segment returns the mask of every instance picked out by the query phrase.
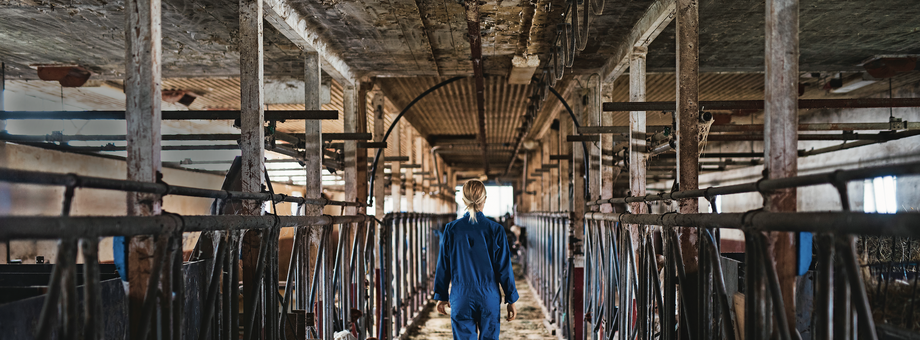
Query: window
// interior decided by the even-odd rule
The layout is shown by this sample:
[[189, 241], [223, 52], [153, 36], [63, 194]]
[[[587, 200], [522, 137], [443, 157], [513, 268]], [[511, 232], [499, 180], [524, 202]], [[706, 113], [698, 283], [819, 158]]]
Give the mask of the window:
[[864, 181], [864, 212], [869, 213], [896, 213], [897, 209], [896, 186], [897, 178], [894, 176], [886, 176], [882, 177], [877, 177], [873, 179], [868, 179]]

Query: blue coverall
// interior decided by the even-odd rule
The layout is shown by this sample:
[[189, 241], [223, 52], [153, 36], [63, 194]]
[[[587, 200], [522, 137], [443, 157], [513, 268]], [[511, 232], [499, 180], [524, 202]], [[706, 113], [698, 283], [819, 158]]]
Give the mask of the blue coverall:
[[448, 223], [441, 237], [435, 279], [434, 300], [450, 302], [452, 331], [455, 340], [469, 340], [476, 339], [479, 331], [479, 340], [498, 339], [500, 330], [500, 302], [499, 284], [505, 293], [505, 303], [514, 303], [519, 297], [515, 284], [511, 263], [509, 247], [503, 227], [485, 217], [482, 212], [476, 212], [477, 224], [470, 223], [468, 212], [462, 218]]

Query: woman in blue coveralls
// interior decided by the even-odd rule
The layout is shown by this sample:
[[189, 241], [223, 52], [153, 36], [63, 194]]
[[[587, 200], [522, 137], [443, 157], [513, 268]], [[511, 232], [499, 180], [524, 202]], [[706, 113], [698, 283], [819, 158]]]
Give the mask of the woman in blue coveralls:
[[477, 339], [477, 331], [479, 340], [498, 339], [500, 330], [500, 314], [501, 295], [499, 291], [499, 284], [503, 290], [508, 313], [506, 320], [511, 321], [516, 317], [515, 303], [519, 297], [515, 284], [511, 263], [509, 246], [502, 226], [486, 218], [481, 211], [486, 200], [486, 192], [484, 184], [477, 180], [470, 180], [463, 187], [463, 199], [468, 211], [463, 217], [447, 224], [441, 237], [435, 278], [434, 299], [438, 300], [437, 309], [439, 313], [446, 315], [445, 307], [449, 307], [454, 340], [468, 340]]

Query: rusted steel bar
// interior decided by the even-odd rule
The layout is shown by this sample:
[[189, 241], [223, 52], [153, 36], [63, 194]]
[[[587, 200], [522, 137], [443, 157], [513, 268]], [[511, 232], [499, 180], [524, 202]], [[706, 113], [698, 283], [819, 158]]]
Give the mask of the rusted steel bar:
[[6, 216], [0, 217], [0, 240], [19, 239], [59, 239], [73, 236], [86, 237], [156, 235], [166, 233], [180, 227], [186, 232], [219, 230], [267, 229], [274, 226], [281, 227], [312, 226], [361, 222], [374, 217], [365, 215], [345, 216], [275, 216], [271, 215], [261, 216], [228, 215], [214, 216], [183, 216], [170, 214], [153, 216], [84, 216], [76, 217]]
[[72, 174], [64, 174], [0, 168], [0, 181], [6, 182], [45, 185], [59, 185], [98, 189], [148, 193], [160, 195], [174, 195], [223, 199], [255, 200], [266, 201], [289, 202], [300, 204], [350, 206], [363, 206], [361, 202], [352, 202], [334, 201], [323, 199], [312, 199], [276, 194], [257, 192], [247, 192], [205, 189], [180, 186], [172, 186], [165, 183], [144, 182], [140, 181], [121, 180]]
[[[125, 111], [0, 111], [0, 120], [125, 120]], [[200, 111], [162, 111], [162, 120], [233, 120], [240, 119], [241, 115], [239, 110], [204, 110]], [[338, 112], [334, 110], [272, 110], [265, 112], [265, 120], [338, 120]]]
[[[814, 123], [798, 124], [798, 131], [848, 131], [897, 130], [916, 130], [920, 129], [920, 122], [905, 122], [900, 122], [857, 123]], [[727, 124], [725, 125], [714, 125], [710, 127], [710, 133], [733, 132], [764, 132], [764, 125], [760, 124]], [[615, 134], [628, 134], [630, 129], [626, 126], [584, 126], [577, 129], [578, 133], [587, 135], [612, 133]], [[660, 132], [673, 127], [669, 125], [650, 125], [648, 128], [649, 132]]]
[[[920, 132], [914, 131], [905, 131], [905, 133], [892, 133], [864, 134], [853, 134], [849, 133], [837, 134], [799, 134], [797, 139], [800, 141], [865, 141], [878, 141], [883, 142], [920, 134]], [[706, 141], [759, 141], [764, 139], [765, 135], [759, 134], [709, 134]], [[872, 144], [874, 143], [862, 143], [858, 146]], [[805, 151], [806, 155], [809, 152]]]
[[694, 190], [685, 190], [668, 193], [651, 194], [640, 197], [627, 197], [615, 198], [604, 201], [600, 200], [588, 203], [589, 204], [647, 202], [654, 201], [693, 198], [733, 194], [750, 192], [767, 191], [795, 187], [809, 186], [823, 184], [873, 178], [881, 176], [894, 175], [920, 174], [920, 162], [914, 162], [901, 164], [880, 166], [838, 171], [784, 178], [772, 179], [767, 179], [756, 182]]
[[903, 131], [889, 134], [887, 139], [881, 140], [863, 140], [816, 149], [810, 150], [798, 150], [797, 156], [803, 157], [821, 154], [864, 146], [874, 144], [882, 143], [903, 138], [920, 135], [920, 131], [912, 130]]
[[[798, 99], [798, 109], [851, 108], [871, 108], [920, 107], [920, 98], [859, 98], [855, 99]], [[603, 111], [675, 111], [675, 102], [607, 102], [603, 104]], [[764, 100], [737, 100], [735, 101], [699, 101], [700, 108], [704, 110], [764, 110]]]
[[346, 140], [351, 141], [366, 141], [372, 139], [372, 133], [323, 133], [322, 136], [323, 141], [341, 140], [344, 141]]
[[661, 226], [666, 227], [704, 227], [737, 229], [754, 232], [759, 231], [802, 231], [841, 234], [875, 235], [915, 237], [920, 236], [920, 228], [915, 228], [920, 221], [920, 213], [879, 214], [851, 212], [776, 212], [752, 211], [747, 213], [695, 214], [622, 214], [586, 213], [584, 218], [588, 219]]
[[466, 4], [466, 14], [468, 29], [468, 35], [471, 53], [471, 58], [474, 74], [474, 81], [476, 89], [477, 111], [477, 118], [479, 130], [479, 136], [483, 157], [485, 174], [489, 175], [488, 151], [486, 129], [486, 121], [484, 103], [484, 81], [482, 51], [482, 43], [481, 39], [482, 33], [480, 27], [480, 6], [478, 1], [468, 1]]

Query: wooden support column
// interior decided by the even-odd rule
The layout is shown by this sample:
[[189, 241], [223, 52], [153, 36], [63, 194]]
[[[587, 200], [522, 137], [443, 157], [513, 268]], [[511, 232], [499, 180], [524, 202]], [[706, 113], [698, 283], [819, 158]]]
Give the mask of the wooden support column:
[[541, 162], [538, 168], [544, 169], [541, 175], [543, 182], [541, 186], [541, 195], [542, 205], [541, 209], [544, 211], [552, 211], [551, 204], [551, 184], [553, 178], [551, 172], [545, 171], [545, 165], [549, 164], [550, 162], [549, 158], [551, 147], [549, 140], [541, 141]]
[[559, 149], [560, 142], [558, 137], [559, 135], [559, 130], [550, 130], [548, 137], [548, 142], [550, 145], [550, 156], [547, 157], [547, 163], [556, 166], [550, 169], [550, 180], [551, 182], [549, 190], [550, 196], [550, 211], [561, 211], [560, 200], [561, 195], [559, 190], [560, 186], [560, 163], [563, 163], [558, 160], [550, 160], [552, 154], [559, 154]]
[[[401, 162], [397, 161], [392, 163], [391, 164], [391, 195], [393, 202], [393, 212], [399, 212], [403, 211], [401, 203], [402, 197], [401, 193], [402, 189], [401, 168]], [[400, 158], [403, 154], [401, 143], [401, 124], [397, 124], [394, 129], [389, 140], [389, 147], [394, 149], [393, 155]]]
[[[376, 92], [372, 99], [372, 107], [374, 114], [374, 142], [385, 142], [383, 138], [386, 129], [384, 111], [383, 107], [384, 103], [384, 96], [382, 92]], [[384, 162], [380, 162], [374, 174], [374, 189], [375, 195], [374, 199], [375, 211], [375, 217], [381, 220], [385, 213], [384, 205], [385, 197], [384, 168]], [[399, 162], [393, 162], [391, 166], [397, 165]], [[382, 153], [385, 158], [386, 153], [385, 151]], [[393, 146], [389, 146], [388, 149], [393, 148]], [[395, 172], [396, 176], [398, 176], [398, 172]]]
[[[305, 169], [306, 181], [304, 189], [304, 198], [318, 199], [322, 197], [322, 160], [323, 156], [321, 128], [321, 120], [305, 120]], [[305, 52], [305, 71], [304, 75], [305, 87], [305, 110], [317, 110], [321, 108], [321, 61], [319, 55], [315, 52]], [[300, 276], [296, 278], [296, 282], [304, 282], [298, 286], [299, 307], [311, 313], [315, 313], [313, 306], [307, 306], [308, 290], [313, 283], [313, 266], [322, 265], [317, 260], [317, 252], [308, 252], [303, 255]], [[303, 249], [318, 250], [320, 243], [324, 241], [320, 239], [322, 233], [321, 228], [308, 228], [299, 232], [309, 246]], [[318, 216], [323, 214], [323, 205], [304, 205], [304, 216]]]
[[[239, 46], [240, 50], [241, 96], [241, 140], [240, 144], [242, 163], [241, 177], [242, 181], [242, 192], [258, 192], [262, 191], [264, 162], [264, 102], [263, 83], [264, 79], [263, 64], [264, 53], [263, 48], [263, 2], [258, 0], [239, 0], [240, 35]], [[260, 296], [263, 278], [270, 272], [267, 264], [261, 278], [257, 275], [260, 247], [271, 243], [262, 241], [263, 236], [272, 235], [273, 231], [250, 230], [245, 233], [242, 246], [243, 286], [244, 315], [249, 316], [255, 313], [255, 326], [247, 331], [247, 336], [254, 332], [259, 339], [263, 333], [263, 322], [268, 322], [260, 301], [270, 301], [272, 297], [263, 295], [255, 300], [252, 296]], [[242, 215], [261, 215], [261, 203], [254, 201], [244, 201]], [[245, 316], [240, 322], [247, 328], [249, 321]], [[265, 336], [270, 331], [266, 327]]]
[[[601, 178], [602, 174], [601, 163], [601, 150], [596, 143], [586, 143], [589, 151], [589, 155], [590, 159], [589, 164], [591, 168], [589, 182], [589, 196], [592, 201], [600, 198], [601, 192]], [[599, 126], [601, 122], [600, 118], [601, 112], [599, 103], [597, 103], [596, 89], [589, 88], [584, 90], [581, 100], [584, 104], [583, 109], [583, 116], [584, 126]], [[597, 209], [597, 206], [591, 206], [592, 210]]]
[[530, 189], [529, 181], [530, 177], [529, 167], [530, 161], [529, 153], [525, 150], [521, 153], [522, 163], [521, 184], [521, 188], [520, 201], [518, 209], [521, 212], [531, 212], [530, 198], [530, 194], [528, 193]]
[[[644, 196], [646, 192], [646, 171], [647, 167], [646, 144], [646, 133], [647, 117], [645, 111], [631, 111], [629, 118], [629, 178], [630, 196]], [[630, 61], [629, 82], [630, 102], [644, 102], [646, 98], [646, 61], [647, 47], [635, 47]], [[630, 203], [631, 213], [638, 214], [647, 213], [647, 206], [643, 203]]]
[[[126, 5], [126, 72], [125, 77], [127, 144], [127, 179], [135, 181], [156, 182], [161, 166], [161, 8], [159, 0], [127, 0]], [[141, 324], [146, 324], [152, 339], [156, 333], [154, 319], [143, 320], [143, 305], [152, 269], [155, 246], [154, 238], [150, 236], [135, 236], [128, 241], [127, 266], [129, 286], [128, 296], [130, 321], [129, 328], [130, 339], [143, 339], [147, 334], [141, 334]], [[152, 216], [161, 214], [161, 199], [157, 194], [127, 193], [127, 214], [131, 216]]]
[[[339, 239], [341, 255], [339, 257], [339, 278], [343, 293], [338, 297], [340, 320], [347, 325], [350, 319], [351, 298], [350, 293], [351, 281], [349, 276], [350, 268], [351, 244], [356, 228], [351, 224], [342, 224], [339, 230], [340, 235]], [[353, 202], [358, 200], [358, 164], [357, 160], [359, 152], [357, 141], [349, 140], [344, 142], [345, 163], [344, 180], [345, 201]], [[360, 113], [365, 111], [358, 109], [358, 103], [365, 102], [358, 98], [360, 85], [345, 85], [343, 89], [344, 133], [357, 133], [360, 128]], [[345, 215], [353, 215], [359, 212], [357, 207], [344, 207]]]
[[[612, 134], [600, 134], [601, 157], [600, 172], [600, 199], [606, 199], [613, 198], [614, 183], [618, 170], [615, 164], [614, 155], [616, 151], [614, 149], [615, 142]], [[600, 112], [602, 126], [613, 126], [613, 112]], [[613, 208], [611, 204], [604, 204], [599, 207], [600, 212], [607, 213], [613, 212]]]
[[[767, 0], [766, 5], [765, 96], [764, 139], [765, 167], [768, 178], [773, 179], [797, 176], [798, 109], [799, 49], [799, 0]], [[790, 232], [769, 232], [773, 258], [782, 291], [784, 305], [790, 329], [795, 331], [796, 321], [795, 295], [796, 255], [793, 239], [795, 234]], [[766, 198], [765, 210], [772, 212], [795, 212], [797, 207], [795, 188], [773, 191]]]
[[427, 213], [431, 213], [430, 200], [430, 186], [431, 182], [428, 178], [432, 176], [433, 172], [433, 168], [431, 163], [431, 159], [429, 150], [426, 146], [425, 141], [418, 137], [417, 141], [419, 144], [419, 157], [421, 161], [422, 168], [420, 170], [424, 173], [421, 177], [421, 191], [420, 199], [421, 211]]
[[[425, 183], [422, 175], [413, 175], [415, 182], [415, 189], [413, 197], [414, 204], [416, 211], [423, 213], [426, 212], [423, 199], [425, 194]], [[414, 172], [424, 171], [425, 157], [423, 149], [422, 137], [417, 133], [412, 139], [414, 146], [415, 157], [416, 163], [423, 167], [412, 171]]]
[[[416, 169], [407, 167], [405, 175], [406, 182], [405, 187], [405, 194], [407, 203], [406, 212], [415, 212], [414, 196], [415, 188], [415, 181], [413, 173]], [[406, 132], [406, 136], [409, 147], [407, 151], [409, 158], [409, 164], [417, 164], [418, 160], [414, 151], [415, 150], [415, 146], [413, 129], [407, 127]]]
[[[585, 183], [587, 180], [584, 175], [586, 166], [584, 144], [578, 142], [570, 143], [572, 151], [571, 154], [573, 160], [571, 164], [572, 170], [572, 182], [571, 182], [573, 194], [571, 198], [572, 225], [569, 231], [569, 235], [571, 235], [568, 251], [570, 256], [574, 256], [581, 259], [582, 267], [584, 262], [584, 253], [582, 248], [584, 237], [584, 229], [585, 199], [586, 195], [585, 188]], [[586, 121], [583, 114], [584, 105], [580, 96], [576, 98], [573, 109], [582, 124], [586, 125]], [[572, 124], [568, 126], [568, 132], [563, 135], [576, 134], [576, 127]]]
[[[677, 88], [676, 92], [677, 112], [676, 118], [678, 142], [677, 151], [677, 163], [679, 190], [692, 190], [698, 188], [699, 138], [698, 134], [699, 106], [699, 66], [698, 31], [699, 27], [698, 0], [677, 0], [677, 24], [676, 41], [677, 59], [676, 64]], [[688, 292], [684, 300], [689, 311], [696, 311], [698, 304], [698, 245], [699, 240], [697, 228], [680, 228], [679, 232], [680, 248], [688, 281], [680, 292]], [[679, 213], [687, 214], [698, 213], [698, 198], [679, 200]], [[696, 337], [699, 326], [699, 312], [688, 312], [688, 327], [682, 330]]]
[[[560, 211], [572, 211], [571, 204], [571, 197], [569, 194], [569, 189], [572, 184], [572, 158], [570, 157], [567, 159], [563, 159], [558, 162], [559, 164], [559, 208]], [[571, 118], [566, 115], [561, 115], [559, 121], [560, 130], [556, 138], [559, 145], [559, 155], [570, 155], [572, 152], [572, 143], [567, 142], [565, 139], [568, 134], [570, 134], [572, 123]]]

